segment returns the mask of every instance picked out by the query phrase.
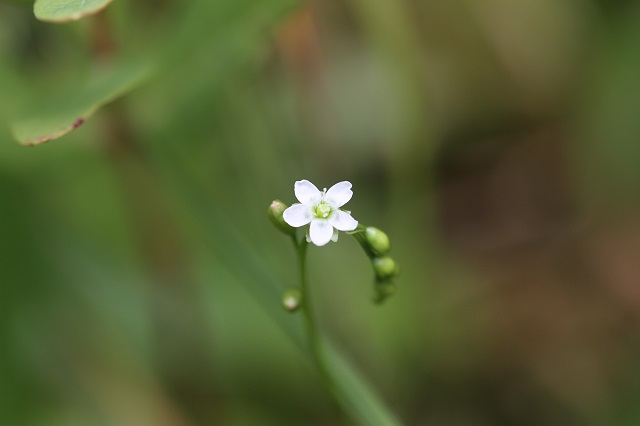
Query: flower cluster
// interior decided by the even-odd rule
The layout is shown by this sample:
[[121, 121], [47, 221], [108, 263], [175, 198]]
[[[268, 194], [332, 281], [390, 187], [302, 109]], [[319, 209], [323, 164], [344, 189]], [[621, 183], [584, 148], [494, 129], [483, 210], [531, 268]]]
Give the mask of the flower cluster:
[[[392, 295], [396, 290], [395, 279], [399, 273], [399, 268], [394, 259], [388, 256], [391, 245], [388, 236], [378, 228], [361, 225], [351, 216], [350, 212], [341, 209], [353, 196], [351, 182], [343, 181], [321, 191], [308, 180], [295, 181], [294, 189], [295, 195], [299, 202], [289, 207], [279, 200], [272, 201], [268, 213], [270, 219], [277, 228], [284, 233], [292, 236], [299, 253], [305, 253], [305, 241], [296, 239], [296, 228], [309, 225], [306, 241], [322, 247], [330, 241], [337, 241], [339, 231], [348, 232], [357, 240], [370, 260], [375, 273], [374, 288], [374, 301], [379, 304]], [[283, 296], [283, 306], [290, 312], [297, 310], [304, 296], [296, 289], [292, 289]]]

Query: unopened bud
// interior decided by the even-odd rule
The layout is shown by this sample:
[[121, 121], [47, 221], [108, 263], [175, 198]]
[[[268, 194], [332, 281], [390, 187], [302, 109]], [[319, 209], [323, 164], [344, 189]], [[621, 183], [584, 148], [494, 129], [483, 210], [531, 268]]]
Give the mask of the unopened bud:
[[388, 298], [395, 294], [396, 290], [396, 284], [389, 282], [384, 282], [375, 284], [375, 289], [374, 302], [378, 304], [384, 302]]
[[373, 227], [367, 227], [365, 230], [365, 238], [369, 246], [375, 253], [379, 255], [383, 255], [387, 253], [390, 249], [390, 241], [386, 233], [377, 228]]
[[282, 305], [287, 311], [291, 312], [295, 312], [299, 308], [302, 298], [301, 292], [297, 289], [288, 289], [284, 294], [282, 298]]
[[372, 263], [376, 273], [377, 277], [384, 280], [393, 277], [398, 274], [398, 267], [396, 262], [390, 257], [386, 256], [382, 257], [377, 257], [373, 259]]
[[268, 212], [268, 216], [272, 223], [282, 232], [289, 235], [295, 235], [295, 229], [286, 223], [283, 218], [283, 214], [288, 206], [279, 200], [274, 200], [269, 207]]

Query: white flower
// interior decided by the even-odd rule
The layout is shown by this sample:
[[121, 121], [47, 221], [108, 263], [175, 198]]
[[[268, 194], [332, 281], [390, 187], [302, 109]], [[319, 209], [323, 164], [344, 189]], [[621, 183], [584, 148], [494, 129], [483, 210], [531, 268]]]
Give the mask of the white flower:
[[338, 231], [350, 231], [355, 230], [359, 222], [351, 217], [350, 213], [339, 209], [350, 200], [353, 194], [351, 190], [352, 184], [347, 181], [340, 182], [327, 189], [320, 191], [317, 187], [307, 180], [295, 181], [294, 190], [296, 197], [300, 202], [292, 205], [284, 211], [283, 216], [286, 223], [293, 227], [299, 227], [310, 224], [307, 240], [318, 246], [323, 246], [331, 240], [337, 241]]

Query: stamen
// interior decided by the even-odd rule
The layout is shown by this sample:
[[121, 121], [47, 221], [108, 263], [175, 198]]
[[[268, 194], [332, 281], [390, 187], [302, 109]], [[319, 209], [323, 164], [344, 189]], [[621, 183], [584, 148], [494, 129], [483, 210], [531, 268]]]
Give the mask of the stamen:
[[315, 206], [315, 213], [316, 217], [322, 218], [326, 219], [331, 214], [333, 209], [330, 206], [323, 202], [321, 202]]

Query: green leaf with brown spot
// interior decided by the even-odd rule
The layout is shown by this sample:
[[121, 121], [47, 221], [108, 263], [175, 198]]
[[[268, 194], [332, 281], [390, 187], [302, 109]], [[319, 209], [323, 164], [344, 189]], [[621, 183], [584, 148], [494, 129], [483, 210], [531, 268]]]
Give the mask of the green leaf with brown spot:
[[135, 63], [118, 69], [102, 72], [89, 82], [80, 88], [71, 88], [46, 102], [37, 102], [23, 118], [13, 122], [11, 128], [13, 136], [21, 145], [32, 146], [59, 138], [81, 126], [102, 106], [124, 95], [133, 89], [149, 75], [150, 67], [146, 64]]
[[37, 19], [42, 21], [58, 23], [74, 21], [99, 12], [107, 6], [113, 0], [36, 0], [34, 6], [34, 13]]

